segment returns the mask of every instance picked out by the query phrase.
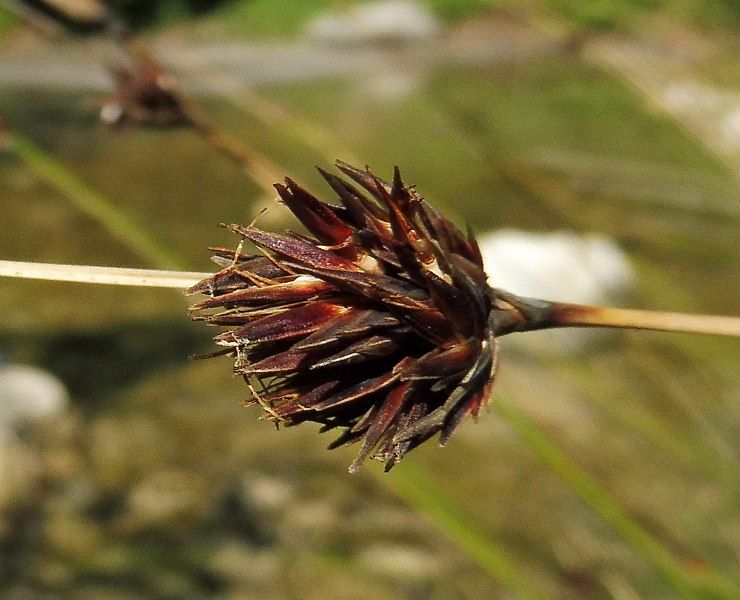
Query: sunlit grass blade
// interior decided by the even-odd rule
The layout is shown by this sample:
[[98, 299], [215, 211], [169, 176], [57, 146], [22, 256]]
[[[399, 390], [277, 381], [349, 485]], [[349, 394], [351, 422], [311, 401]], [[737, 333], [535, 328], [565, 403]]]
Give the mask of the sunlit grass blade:
[[[697, 388], [673, 376], [671, 371], [656, 349], [652, 348], [641, 336], [630, 335], [629, 340], [637, 352], [628, 354], [635, 363], [635, 373], [644, 372], [645, 376], [658, 383], [665, 392], [666, 397], [670, 398], [672, 404], [681, 410], [697, 430], [703, 433], [705, 451], [715, 455], [720, 465], [724, 460], [729, 468], [736, 468], [737, 464], [733, 456], [733, 445], [703, 413], [700, 406], [696, 402]], [[636, 358], [639, 352], [639, 365]]]
[[391, 490], [423, 517], [435, 525], [484, 570], [487, 574], [521, 598], [545, 598], [545, 594], [520, 567], [515, 564], [503, 548], [479, 532], [462, 511], [444, 496], [439, 488], [412, 461], [406, 460], [398, 465], [390, 474], [384, 474], [374, 468], [367, 471], [376, 475], [378, 480]]
[[688, 468], [700, 471], [702, 475], [720, 484], [725, 484], [731, 481], [734, 476], [734, 468], [725, 458], [694, 436], [688, 436], [676, 431], [667, 421], [654, 414], [627, 390], [616, 382], [612, 367], [604, 364], [588, 364], [585, 368], [573, 367], [573, 373], [571, 377], [563, 379], [563, 385], [571, 385], [624, 428], [633, 430]]
[[23, 136], [14, 133], [4, 132], [2, 138], [4, 148], [20, 159], [42, 180], [63, 194], [74, 203], [76, 207], [99, 223], [121, 242], [154, 266], [165, 269], [184, 269], [183, 263], [172, 250], [167, 248], [139, 225], [127, 214], [121, 210], [110, 200], [95, 190], [79, 178], [66, 167]]
[[688, 572], [666, 548], [628, 515], [611, 495], [596, 480], [573, 461], [548, 438], [524, 412], [499, 398], [494, 400], [494, 405], [498, 411], [517, 432], [527, 446], [598, 514], [606, 521], [628, 542], [632, 549], [653, 565], [668, 582], [685, 597], [702, 597], [735, 598], [740, 597], [740, 589], [722, 574], [714, 570], [701, 574]]
[[209, 85], [210, 89], [218, 93], [235, 107], [265, 125], [277, 130], [282, 134], [287, 134], [319, 153], [330, 164], [339, 158], [351, 164], [362, 164], [361, 160], [354, 155], [333, 133], [314, 121], [302, 117], [290, 111], [285, 105], [274, 102], [251, 88], [246, 87], [238, 79], [223, 72], [203, 71], [202, 76], [203, 82]]

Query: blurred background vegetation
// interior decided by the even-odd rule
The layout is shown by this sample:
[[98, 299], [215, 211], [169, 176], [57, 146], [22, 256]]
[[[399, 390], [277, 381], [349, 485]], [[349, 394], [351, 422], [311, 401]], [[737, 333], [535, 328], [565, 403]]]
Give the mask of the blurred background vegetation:
[[[655, 333], [610, 332], [569, 343], [531, 333], [527, 344], [506, 338], [493, 409], [478, 424], [468, 423], [444, 451], [428, 443], [387, 476], [373, 463], [357, 476], [346, 475], [354, 448], [325, 452], [326, 439], [309, 426], [279, 432], [239, 405], [248, 395], [225, 361], [187, 362], [187, 355], [211, 350], [210, 332], [186, 320], [186, 300], [177, 292], [6, 280], [0, 284], [0, 555], [0, 594], [9, 598], [510, 598], [737, 598], [740, 581], [738, 346], [734, 340]], [[107, 3], [117, 20], [133, 27], [203, 112], [265, 160], [266, 168], [292, 177], [328, 197], [312, 165], [354, 159], [387, 175], [394, 164], [439, 208], [482, 234], [501, 229], [600, 236], [624, 251], [636, 278], [609, 302], [667, 310], [738, 314], [740, 218], [740, 9], [732, 0], [419, 0], [399, 27], [357, 25], [357, 11], [374, 3], [347, 0], [115, 1]], [[107, 71], [121, 53], [88, 10], [97, 2], [0, 2], [0, 113], [8, 146], [0, 158], [1, 259], [210, 270], [208, 245], [236, 245], [216, 223], [251, 221], [270, 200], [256, 172], [240, 169], [188, 129], [106, 128], [99, 123], [99, 108], [115, 84]], [[297, 227], [279, 207], [259, 217], [264, 228]], [[38, 383], [50, 373], [63, 389], [55, 396]], [[22, 390], [7, 383], [23, 367], [21, 374]]]

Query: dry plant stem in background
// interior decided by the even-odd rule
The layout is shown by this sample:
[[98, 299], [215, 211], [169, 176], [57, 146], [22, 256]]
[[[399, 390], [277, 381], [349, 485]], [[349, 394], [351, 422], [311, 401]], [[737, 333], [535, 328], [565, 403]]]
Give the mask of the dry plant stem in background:
[[[127, 63], [110, 70], [117, 83], [116, 90], [107, 97], [100, 114], [102, 121], [111, 126], [130, 125], [164, 127], [187, 127], [215, 149], [237, 164], [262, 191], [270, 196], [274, 194], [273, 183], [280, 179], [280, 171], [269, 159], [243, 141], [228, 133], [193, 102], [185, 97], [177, 86], [174, 77], [156, 61], [152, 52], [134, 33], [111, 21], [106, 25], [106, 30], [122, 48], [128, 59]], [[0, 0], [10, 10], [51, 39], [61, 38], [65, 29], [50, 18], [20, 2], [9, 0]]]
[[62, 37], [64, 33], [63, 27], [39, 11], [20, 0], [0, 0], [0, 7], [3, 7], [10, 12], [20, 18], [36, 31], [50, 38], [55, 39]]
[[248, 146], [240, 140], [224, 131], [202, 113], [193, 106], [189, 106], [186, 111], [190, 119], [192, 130], [202, 136], [205, 141], [245, 170], [249, 177], [266, 193], [270, 195], [274, 194], [273, 182], [279, 178], [277, 167], [266, 158]]
[[125, 125], [188, 128], [221, 153], [237, 164], [268, 195], [274, 194], [273, 183], [280, 178], [280, 171], [272, 162], [244, 142], [225, 131], [191, 100], [187, 99], [177, 87], [174, 77], [157, 62], [149, 48], [132, 34], [128, 33], [120, 37], [119, 42], [131, 63], [112, 71], [118, 82], [118, 88], [107, 100], [101, 112], [102, 120], [112, 126]]

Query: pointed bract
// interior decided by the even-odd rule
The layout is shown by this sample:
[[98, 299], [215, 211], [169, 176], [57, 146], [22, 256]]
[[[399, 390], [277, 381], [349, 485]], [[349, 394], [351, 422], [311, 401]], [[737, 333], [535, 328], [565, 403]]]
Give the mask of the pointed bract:
[[439, 432], [441, 444], [446, 444], [454, 430], [470, 415], [475, 417], [487, 402], [497, 361], [496, 323], [506, 323], [510, 332], [512, 320], [500, 314], [516, 310], [511, 303], [500, 299], [487, 284], [479, 248], [470, 230], [464, 234], [438, 213], [412, 188], [406, 186], [397, 167], [390, 183], [366, 171], [339, 162], [338, 167], [353, 183], [319, 169], [339, 199], [340, 205], [324, 203], [290, 179], [275, 186], [281, 198], [312, 236], [270, 233], [234, 224], [229, 228], [262, 249], [266, 256], [250, 256], [221, 248], [213, 249], [222, 271], [193, 287], [191, 292], [210, 296], [193, 306], [192, 317], [216, 325], [233, 327], [214, 339], [236, 357], [235, 370], [248, 380], [268, 419], [292, 426], [308, 420], [322, 424], [322, 431], [343, 427], [344, 431], [330, 447], [361, 441], [361, 450], [349, 470], [355, 472], [369, 455], [385, 462], [388, 470], [412, 449]]

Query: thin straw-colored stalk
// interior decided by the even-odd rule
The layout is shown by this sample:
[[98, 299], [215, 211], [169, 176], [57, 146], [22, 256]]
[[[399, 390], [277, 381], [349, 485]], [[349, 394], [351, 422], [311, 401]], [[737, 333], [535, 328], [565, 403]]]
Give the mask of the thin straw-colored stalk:
[[551, 316], [545, 327], [599, 327], [697, 333], [740, 337], [740, 317], [703, 315], [591, 306], [566, 303], [553, 303]]
[[[562, 303], [546, 303], [549, 307], [547, 319], [532, 327], [524, 327], [524, 329], [538, 329], [579, 326], [655, 330], [673, 332], [686, 332], [740, 337], [740, 318], [727, 316], [702, 315], [601, 307]], [[151, 287], [178, 287], [187, 288], [210, 275], [204, 273], [55, 264], [0, 260], [0, 276], [37, 279]]]
[[553, 444], [525, 412], [497, 397], [494, 401], [495, 408], [517, 432], [529, 448], [558, 475], [597, 513], [606, 521], [638, 552], [659, 571], [668, 582], [685, 597], [739, 598], [740, 591], [734, 583], [712, 568], [699, 574], [682, 566], [675, 556], [625, 512], [607, 490], [602, 487], [594, 478], [568, 457], [566, 453]]
[[20, 159], [42, 180], [62, 193], [82, 211], [105, 227], [113, 236], [155, 266], [167, 269], [179, 269], [184, 265], [175, 254], [152, 236], [110, 200], [89, 186], [61, 164], [23, 136], [5, 131], [0, 133], [0, 146]]
[[7, 277], [54, 281], [145, 287], [158, 287], [184, 289], [191, 287], [201, 280], [212, 275], [209, 273], [123, 268], [80, 265], [69, 265], [0, 260], [0, 277]]

